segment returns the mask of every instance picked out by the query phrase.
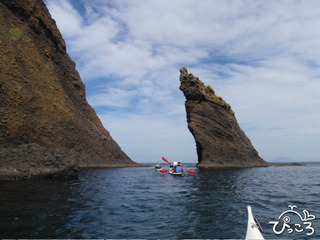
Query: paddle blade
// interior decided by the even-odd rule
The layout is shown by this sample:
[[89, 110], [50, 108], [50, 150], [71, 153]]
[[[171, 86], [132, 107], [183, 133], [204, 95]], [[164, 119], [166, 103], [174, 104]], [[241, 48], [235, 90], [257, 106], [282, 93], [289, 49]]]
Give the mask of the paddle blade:
[[197, 172], [193, 170], [189, 170], [188, 172], [192, 174], [195, 174]]
[[160, 171], [158, 172], [165, 173], [168, 171], [166, 170], [161, 169], [162, 170], [158, 170]]
[[164, 157], [161, 158], [166, 162], [168, 162], [168, 160]]

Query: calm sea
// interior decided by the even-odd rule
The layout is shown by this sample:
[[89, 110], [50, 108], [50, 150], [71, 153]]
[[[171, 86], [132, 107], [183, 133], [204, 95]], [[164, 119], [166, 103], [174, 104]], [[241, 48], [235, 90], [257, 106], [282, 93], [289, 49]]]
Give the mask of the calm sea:
[[[282, 166], [262, 168], [227, 170], [199, 170], [192, 164], [184, 166], [185, 170], [197, 170], [196, 174], [187, 174], [183, 177], [175, 177], [168, 174], [151, 171], [152, 167], [86, 170], [81, 172], [79, 180], [71, 181], [0, 181], [0, 238], [95, 238], [122, 239], [127, 238], [134, 239], [141, 238], [162, 239], [245, 238], [247, 223], [247, 205], [251, 205], [255, 216], [259, 221], [264, 231], [263, 235], [267, 239], [320, 239], [320, 163], [307, 163], [302, 166]], [[296, 212], [288, 219], [277, 219], [283, 212], [292, 209]], [[269, 221], [280, 221], [275, 231]], [[298, 214], [308, 217], [299, 218]]]

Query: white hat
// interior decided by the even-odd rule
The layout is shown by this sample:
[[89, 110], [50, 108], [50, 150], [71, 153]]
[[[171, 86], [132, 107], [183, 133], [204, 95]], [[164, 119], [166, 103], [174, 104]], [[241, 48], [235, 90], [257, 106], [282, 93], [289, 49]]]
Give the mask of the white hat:
[[177, 165], [177, 162], [175, 161], [174, 160], [173, 165]]

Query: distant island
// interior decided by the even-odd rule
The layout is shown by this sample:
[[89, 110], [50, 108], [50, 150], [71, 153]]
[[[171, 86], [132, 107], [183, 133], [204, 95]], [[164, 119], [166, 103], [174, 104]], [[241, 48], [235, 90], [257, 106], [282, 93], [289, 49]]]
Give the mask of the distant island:
[[275, 158], [271, 160], [270, 161], [270, 162], [274, 163], [281, 162], [279, 163], [288, 162], [293, 162], [295, 161], [287, 157], [278, 157], [276, 158]]

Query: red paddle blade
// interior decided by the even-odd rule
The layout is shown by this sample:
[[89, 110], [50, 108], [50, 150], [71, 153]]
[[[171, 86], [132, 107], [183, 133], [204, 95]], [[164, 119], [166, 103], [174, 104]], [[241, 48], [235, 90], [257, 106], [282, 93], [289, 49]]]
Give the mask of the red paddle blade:
[[197, 172], [193, 170], [191, 170], [189, 171], [188, 172], [193, 174]]
[[159, 170], [159, 172], [164, 173], [168, 171], [166, 170], [161, 170], [163, 169]]
[[168, 162], [168, 160], [164, 157], [161, 158], [166, 162]]

